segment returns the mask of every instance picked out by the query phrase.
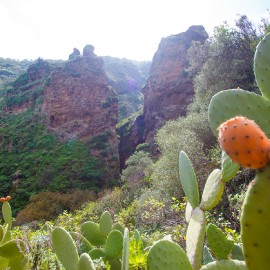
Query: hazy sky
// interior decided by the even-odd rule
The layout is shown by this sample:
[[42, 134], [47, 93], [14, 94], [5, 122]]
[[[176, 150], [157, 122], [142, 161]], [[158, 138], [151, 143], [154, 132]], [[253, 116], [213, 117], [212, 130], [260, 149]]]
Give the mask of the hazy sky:
[[138, 60], [151, 60], [162, 37], [180, 33], [187, 30], [189, 26], [199, 24], [204, 25], [209, 34], [214, 27], [226, 21], [230, 22], [232, 26], [238, 14], [245, 14], [255, 23], [259, 23], [261, 17], [269, 17], [270, 1], [266, 0], [176, 0], [46, 0], [0, 0], [0, 57], [19, 59], [35, 59], [39, 57], [46, 59], [67, 59], [75, 46], [81, 51], [86, 44], [92, 44], [95, 48], [95, 53], [101, 56], [108, 55], [116, 57]]

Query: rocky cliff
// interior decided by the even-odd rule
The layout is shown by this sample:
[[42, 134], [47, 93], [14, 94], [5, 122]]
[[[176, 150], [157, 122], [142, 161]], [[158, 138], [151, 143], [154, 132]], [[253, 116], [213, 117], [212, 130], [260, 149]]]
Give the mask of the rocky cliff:
[[160, 43], [158, 49], [153, 58], [149, 77], [146, 85], [143, 89], [144, 99], [144, 111], [143, 115], [145, 123], [145, 142], [152, 142], [156, 130], [162, 126], [165, 122], [186, 114], [187, 105], [191, 102], [194, 92], [192, 80], [187, 71], [188, 64], [187, 51], [193, 41], [204, 42], [208, 36], [203, 26], [191, 26], [186, 32], [164, 38], [163, 37]]
[[[118, 99], [115, 91], [108, 86], [108, 79], [105, 74], [103, 67], [103, 60], [93, 53], [94, 47], [89, 45], [84, 48], [82, 57], [77, 55], [62, 66], [53, 69], [45, 84], [44, 91], [44, 100], [42, 106], [42, 111], [47, 117], [47, 126], [64, 141], [76, 139], [91, 144], [90, 151], [91, 155], [99, 157], [103, 155], [103, 159], [106, 161], [106, 165], [109, 169], [111, 178], [117, 178], [119, 172], [118, 149], [118, 142], [115, 127], [117, 123], [118, 109]], [[102, 137], [102, 143], [106, 150], [105, 155], [103, 147], [98, 146], [93, 143], [101, 138]]]
[[203, 26], [192, 26], [185, 32], [164, 38], [162, 38], [157, 51], [154, 55], [150, 69], [150, 73], [145, 86], [142, 90], [144, 97], [143, 115], [139, 116], [130, 127], [125, 126], [119, 127], [119, 132], [123, 135], [120, 140], [120, 159], [122, 167], [125, 161], [134, 151], [138, 143], [146, 142], [153, 146], [154, 144], [154, 137], [157, 129], [161, 127], [166, 121], [175, 119], [186, 114], [187, 106], [192, 100], [194, 93], [192, 79], [187, 70], [188, 66], [187, 51], [193, 41], [204, 42], [208, 36]]

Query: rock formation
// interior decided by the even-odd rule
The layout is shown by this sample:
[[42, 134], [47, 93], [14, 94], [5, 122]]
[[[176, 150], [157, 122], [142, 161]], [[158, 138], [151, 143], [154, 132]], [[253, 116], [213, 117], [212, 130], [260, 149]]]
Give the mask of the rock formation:
[[162, 39], [159, 45], [158, 49], [153, 58], [148, 79], [145, 86], [142, 90], [144, 97], [143, 115], [139, 116], [134, 122], [132, 126], [121, 127], [119, 131], [122, 136], [120, 136], [120, 158], [121, 168], [123, 168], [125, 161], [135, 150], [138, 143], [149, 143], [153, 155], [157, 154], [154, 139], [155, 133], [165, 122], [185, 115], [188, 104], [192, 101], [194, 94], [192, 79], [187, 71], [188, 64], [187, 51], [191, 45], [192, 41], [205, 42], [208, 36], [203, 26], [191, 26], [187, 31], [179, 34], [170, 36]]
[[191, 26], [186, 32], [164, 38], [163, 37], [160, 43], [158, 49], [153, 58], [150, 74], [146, 85], [143, 89], [144, 99], [144, 105], [145, 141], [148, 142], [152, 142], [156, 131], [159, 128], [167, 121], [185, 115], [187, 106], [192, 100], [194, 93], [192, 78], [189, 77], [186, 70], [188, 66], [187, 51], [193, 41], [204, 42], [208, 36], [203, 26]]
[[[46, 114], [48, 127], [60, 137], [64, 141], [75, 139], [90, 143], [92, 142], [91, 154], [99, 157], [104, 150], [93, 146], [93, 140], [99, 140], [100, 135], [105, 141], [101, 142], [107, 147], [105, 158], [107, 165], [118, 169], [118, 144], [116, 132], [116, 128], [118, 111], [118, 101], [116, 93], [108, 85], [107, 78], [103, 69], [103, 60], [95, 55], [92, 50], [90, 54], [88, 49], [84, 50], [84, 56], [65, 62], [63, 66], [59, 67], [53, 69], [50, 76], [47, 80], [44, 90], [44, 101], [42, 107], [42, 111]], [[115, 170], [113, 174], [117, 174]]]

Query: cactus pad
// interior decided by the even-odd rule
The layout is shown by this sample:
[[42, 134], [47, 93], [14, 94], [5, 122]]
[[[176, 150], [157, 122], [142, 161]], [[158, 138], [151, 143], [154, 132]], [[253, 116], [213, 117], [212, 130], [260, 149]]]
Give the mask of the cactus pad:
[[6, 224], [8, 224], [8, 229], [12, 228], [11, 227], [12, 221], [12, 213], [10, 205], [8, 202], [4, 202], [2, 206], [2, 212], [5, 223]]
[[175, 243], [169, 240], [158, 240], [150, 249], [147, 258], [147, 269], [152, 270], [180, 270], [178, 269], [192, 270], [192, 267], [185, 253], [181, 247]]
[[208, 247], [209, 247], [215, 257], [220, 260], [221, 259], [227, 259], [233, 248], [234, 244], [235, 243], [231, 240], [227, 239], [226, 235], [222, 232], [223, 231], [213, 224], [209, 224], [206, 231]]
[[87, 253], [83, 253], [80, 257], [79, 261], [78, 270], [94, 270], [96, 269], [92, 260], [88, 254]]
[[125, 229], [121, 224], [117, 223], [113, 225], [112, 230], [117, 230], [120, 231], [124, 236], [124, 231]]
[[128, 228], [125, 228], [124, 232], [123, 243], [122, 261], [121, 270], [128, 270], [129, 268], [129, 232]]
[[111, 258], [116, 258], [121, 254], [123, 247], [123, 236], [121, 232], [117, 230], [114, 230], [110, 232], [107, 238], [105, 245], [105, 251], [106, 257]]
[[187, 229], [186, 238], [186, 249], [187, 255], [192, 266], [194, 270], [200, 269], [201, 262], [202, 260], [203, 248], [205, 232], [205, 215], [203, 211], [198, 207], [193, 210], [189, 224]]
[[270, 99], [270, 34], [267, 34], [261, 41], [258, 45], [256, 51], [254, 59], [254, 71], [256, 80], [259, 87], [263, 95], [264, 96], [268, 99]]
[[84, 223], [81, 226], [81, 232], [86, 239], [93, 245], [96, 246], [100, 246], [105, 244], [106, 239], [106, 235], [100, 231], [100, 225], [91, 221], [89, 221]]
[[205, 211], [206, 210], [210, 210], [216, 206], [220, 200], [222, 196], [224, 189], [224, 183], [222, 180], [222, 171], [218, 169], [216, 169], [212, 171], [212, 172], [209, 176], [206, 182], [202, 196], [201, 201], [200, 208]]
[[240, 245], [236, 244], [235, 243], [231, 252], [231, 258], [235, 260], [237, 260], [244, 261], [244, 257], [242, 247]]
[[204, 265], [208, 264], [209, 263], [214, 261], [214, 260], [210, 251], [208, 247], [206, 246], [204, 246], [203, 253], [203, 261]]
[[243, 245], [243, 251], [246, 263], [249, 270], [262, 270], [269, 269], [269, 262], [270, 224], [270, 198], [269, 194], [270, 186], [270, 166], [266, 166], [264, 169], [258, 170], [255, 179], [250, 184], [244, 200], [240, 223], [241, 223], [241, 234]]
[[232, 161], [228, 155], [223, 151], [222, 152], [222, 160], [221, 164], [222, 172], [222, 181], [225, 183], [229, 181], [235, 176], [238, 171], [240, 167], [239, 165]]
[[208, 264], [202, 267], [200, 270], [248, 270], [248, 269], [243, 261], [231, 260], [221, 260], [219, 261], [215, 261]]
[[53, 230], [52, 235], [52, 241], [53, 247], [59, 260], [60, 260], [66, 270], [77, 270], [78, 265], [79, 261], [79, 258], [75, 244], [72, 238], [68, 232], [64, 229], [60, 227], [57, 227]]
[[180, 179], [183, 189], [188, 200], [193, 208], [195, 208], [199, 206], [199, 192], [198, 185], [195, 173], [191, 162], [185, 152], [181, 151], [179, 157], [179, 171]]
[[89, 254], [92, 260], [100, 259], [101, 258], [105, 257], [105, 253], [103, 249], [99, 248], [96, 248], [92, 249], [89, 253]]
[[187, 203], [185, 209], [185, 219], [188, 224], [191, 218], [192, 211], [193, 209], [189, 202], [187, 200]]
[[270, 115], [270, 101], [261, 96], [254, 93], [249, 92], [242, 90], [226, 90], [218, 93], [212, 97], [209, 107], [208, 114], [209, 122], [211, 127], [217, 136], [218, 131], [218, 127], [224, 122], [233, 117], [241, 115], [253, 120], [257, 123], [264, 132], [269, 139], [270, 137], [270, 121], [268, 117], [264, 117], [267, 115]]
[[113, 223], [111, 215], [108, 211], [106, 211], [101, 215], [100, 220], [100, 229], [101, 233], [107, 236], [110, 232], [112, 229], [112, 225]]

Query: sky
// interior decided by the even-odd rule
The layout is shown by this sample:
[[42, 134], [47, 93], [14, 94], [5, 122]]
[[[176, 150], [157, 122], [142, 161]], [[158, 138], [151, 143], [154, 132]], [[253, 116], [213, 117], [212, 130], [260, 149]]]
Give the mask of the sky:
[[0, 0], [0, 57], [16, 59], [25, 59], [34, 60], [40, 57], [44, 59], [68, 59], [69, 54], [76, 48], [82, 52], [84, 46], [91, 43], [95, 48], [95, 53], [99, 56], [109, 55], [115, 57], [144, 61], [151, 60], [158, 47], [161, 38], [186, 31], [192, 25], [203, 25], [210, 36], [214, 27], [219, 25], [226, 21], [233, 27], [238, 14], [245, 14], [257, 25], [262, 17], [269, 18], [270, 0], [161, 0], [27, 0]]

